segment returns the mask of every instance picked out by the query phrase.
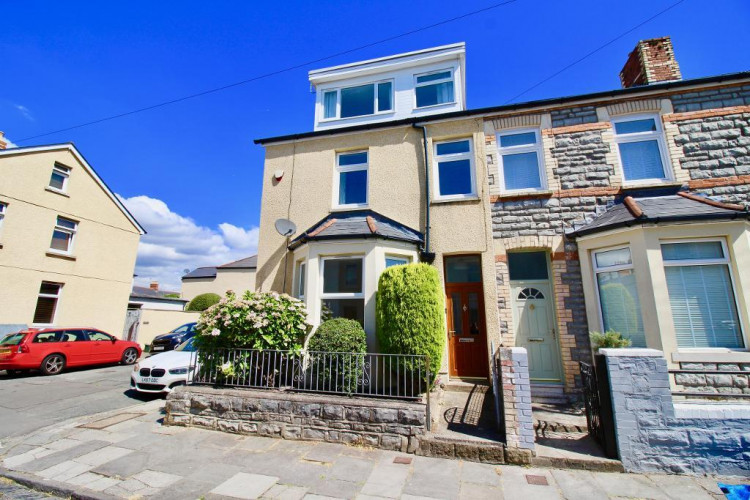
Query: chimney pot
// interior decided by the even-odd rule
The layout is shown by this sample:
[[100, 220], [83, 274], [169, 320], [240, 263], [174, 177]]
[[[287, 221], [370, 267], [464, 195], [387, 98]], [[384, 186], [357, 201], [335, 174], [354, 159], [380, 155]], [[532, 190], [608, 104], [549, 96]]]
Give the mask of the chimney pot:
[[157, 291], [159, 290], [159, 286], [157, 281], [152, 281], [150, 284], [149, 288], [152, 290]]
[[7, 142], [4, 137], [4, 132], [0, 131], [0, 150], [6, 149], [7, 147]]
[[639, 41], [635, 48], [629, 55], [627, 60], [620, 73], [621, 87], [626, 88], [668, 81], [682, 80], [678, 63], [675, 58], [671, 38], [665, 37], [643, 40]]

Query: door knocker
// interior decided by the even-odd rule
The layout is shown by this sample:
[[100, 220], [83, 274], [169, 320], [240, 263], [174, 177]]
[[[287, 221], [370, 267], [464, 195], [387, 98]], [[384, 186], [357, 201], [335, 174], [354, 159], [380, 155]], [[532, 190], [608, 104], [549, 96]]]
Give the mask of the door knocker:
[[463, 306], [463, 310], [465, 313], [468, 309], [468, 307], [465, 303]]

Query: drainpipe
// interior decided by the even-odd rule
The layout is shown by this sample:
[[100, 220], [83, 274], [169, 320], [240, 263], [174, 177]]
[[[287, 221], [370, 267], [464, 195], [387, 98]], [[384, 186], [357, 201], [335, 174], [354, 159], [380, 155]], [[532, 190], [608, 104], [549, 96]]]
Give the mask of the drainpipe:
[[424, 153], [425, 181], [425, 233], [424, 247], [420, 254], [421, 261], [430, 264], [435, 261], [435, 254], [430, 251], [430, 177], [427, 132], [426, 126], [415, 123], [412, 123], [413, 128], [422, 129]]

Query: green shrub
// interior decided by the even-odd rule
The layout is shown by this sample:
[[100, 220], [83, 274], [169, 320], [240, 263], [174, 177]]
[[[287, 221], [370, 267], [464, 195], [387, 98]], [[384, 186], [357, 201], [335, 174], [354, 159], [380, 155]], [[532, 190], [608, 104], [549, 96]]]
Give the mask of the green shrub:
[[430, 360], [430, 369], [433, 380], [441, 366], [445, 338], [444, 309], [444, 298], [437, 270], [429, 265], [421, 263], [390, 267], [382, 273], [379, 280], [376, 304], [376, 323], [377, 337], [382, 351], [386, 353], [428, 355]]
[[206, 310], [210, 307], [218, 303], [221, 299], [220, 295], [213, 293], [206, 293], [195, 296], [189, 303], [186, 308], [187, 311], [194, 311], [201, 312]]
[[351, 356], [343, 354], [335, 354], [331, 356], [317, 355], [310, 362], [318, 365], [314, 371], [320, 375], [323, 387], [327, 387], [331, 390], [342, 390], [348, 393], [355, 392], [363, 375], [365, 358], [363, 354], [367, 352], [366, 334], [359, 322], [353, 320], [341, 318], [335, 318], [323, 322], [312, 335], [308, 342], [307, 350], [313, 352], [362, 354], [359, 356]]
[[590, 333], [591, 342], [594, 347], [595, 352], [598, 352], [602, 348], [621, 348], [630, 347], [633, 342], [629, 339], [623, 337], [621, 333], [615, 331], [611, 329], [602, 334], [602, 333], [594, 331]]
[[367, 352], [366, 334], [359, 322], [354, 320], [342, 318], [336, 318], [325, 321], [315, 330], [308, 343], [308, 351], [341, 352], [363, 353]]

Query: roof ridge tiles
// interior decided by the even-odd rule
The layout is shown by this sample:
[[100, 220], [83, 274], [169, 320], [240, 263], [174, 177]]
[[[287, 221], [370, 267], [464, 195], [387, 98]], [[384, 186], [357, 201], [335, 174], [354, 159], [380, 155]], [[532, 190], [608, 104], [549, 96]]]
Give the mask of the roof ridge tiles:
[[643, 210], [637, 202], [632, 196], [626, 196], [623, 201], [623, 203], [628, 210], [634, 218], [639, 219], [647, 217]]
[[373, 219], [372, 215], [367, 215], [366, 217], [366, 221], [369, 229], [371, 233], [376, 234], [377, 232], [377, 225], [374, 218]]

